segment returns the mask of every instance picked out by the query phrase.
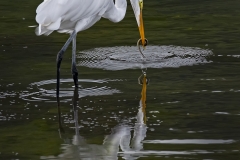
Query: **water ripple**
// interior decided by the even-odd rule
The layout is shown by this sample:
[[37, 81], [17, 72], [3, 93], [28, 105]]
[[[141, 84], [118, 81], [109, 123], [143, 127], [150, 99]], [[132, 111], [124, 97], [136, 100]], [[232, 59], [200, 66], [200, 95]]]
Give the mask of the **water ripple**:
[[214, 139], [181, 139], [183, 140], [177, 139], [173, 139], [171, 140], [146, 140], [142, 142], [145, 143], [149, 143], [166, 144], [226, 144], [233, 143], [236, 141], [234, 140], [230, 140]]
[[122, 152], [117, 152], [122, 155], [120, 156], [124, 156], [125, 154], [140, 155], [184, 155], [199, 154], [204, 154], [215, 153], [213, 152], [204, 150], [200, 150], [184, 151], [160, 151], [150, 150], [148, 151], [134, 151]]
[[[55, 98], [56, 96], [56, 90], [52, 88], [54, 87], [50, 87], [51, 89], [47, 89], [48, 87], [47, 85], [55, 85], [56, 81], [57, 80], [53, 79], [51, 80], [46, 80], [38, 82], [31, 83], [30, 86], [27, 91], [22, 91], [19, 95], [20, 98], [27, 101], [39, 101], [56, 102]], [[107, 83], [110, 81], [115, 81], [113, 80], [107, 80], [109, 79], [103, 80], [82, 79], [78, 80], [81, 84], [84, 83], [94, 83], [93, 87], [84, 88], [80, 85], [78, 90], [79, 94], [79, 98], [87, 96], [88, 96], [111, 95], [115, 93], [120, 93], [120, 91], [116, 89], [114, 89], [105, 85]], [[73, 79], [61, 79], [61, 83], [64, 88], [60, 88], [60, 95], [58, 96], [65, 98], [64, 102], [72, 101], [71, 100], [74, 89], [74, 87], [67, 88], [66, 85], [68, 86], [73, 83]]]
[[12, 91], [13, 92], [6, 91], [8, 92], [0, 92], [0, 99], [3, 99], [7, 97], [15, 97], [17, 94], [16, 93]]
[[121, 70], [135, 68], [157, 68], [172, 67], [189, 66], [204, 63], [209, 63], [206, 57], [213, 54], [212, 51], [198, 48], [187, 47], [173, 46], [148, 46], [144, 52], [146, 57], [145, 59], [141, 59], [141, 55], [136, 47], [126, 46], [121, 46], [117, 47], [113, 47], [97, 48], [81, 52], [78, 56], [79, 61], [77, 66], [84, 66], [92, 68], [99, 68], [109, 70]]

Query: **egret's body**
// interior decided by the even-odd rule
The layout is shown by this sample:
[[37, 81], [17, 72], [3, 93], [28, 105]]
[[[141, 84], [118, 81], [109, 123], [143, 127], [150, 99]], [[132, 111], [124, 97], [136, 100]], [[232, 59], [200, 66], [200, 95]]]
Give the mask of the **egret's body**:
[[82, 31], [87, 29], [93, 25], [103, 17], [108, 19], [113, 22], [117, 22], [121, 21], [124, 17], [126, 12], [127, 4], [126, 0], [117, 0], [115, 5], [113, 0], [45, 0], [37, 9], [37, 13], [36, 20], [39, 24], [36, 34], [40, 35], [43, 34], [48, 35], [54, 31], [54, 30], [58, 30], [60, 32], [65, 32], [70, 33], [74, 30], [77, 32]]
[[[78, 72], [76, 66], [76, 37], [78, 32], [88, 29], [103, 17], [108, 19], [113, 22], [117, 22], [121, 21], [124, 17], [126, 12], [127, 6], [127, 0], [115, 0], [115, 4], [113, 0], [45, 0], [38, 6], [37, 11], [36, 20], [39, 24], [39, 27], [37, 27], [36, 32], [37, 35], [47, 35], [51, 34], [55, 30], [62, 33], [69, 33], [72, 35], [70, 37], [63, 47], [59, 52], [57, 58], [57, 98], [59, 95], [60, 71], [60, 67], [63, 55], [68, 46], [72, 42], [73, 46], [72, 57], [72, 71], [75, 87], [78, 87]], [[143, 46], [146, 45], [145, 42], [143, 23], [142, 18], [142, 14], [143, 0], [130, 0], [135, 14], [140, 33]]]

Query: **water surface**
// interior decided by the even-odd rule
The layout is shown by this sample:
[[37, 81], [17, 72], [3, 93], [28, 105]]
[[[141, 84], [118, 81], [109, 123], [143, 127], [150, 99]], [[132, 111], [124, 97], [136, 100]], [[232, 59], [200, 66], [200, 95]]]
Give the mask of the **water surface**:
[[[79, 74], [79, 90], [75, 91], [71, 74], [71, 46], [65, 54], [61, 69], [60, 104], [61, 110], [61, 130], [59, 131], [58, 109], [55, 95], [56, 61], [56, 54], [67, 39], [69, 35], [54, 33], [47, 37], [43, 36], [37, 37], [34, 33], [35, 19], [35, 9], [41, 1], [0, 1], [1, 20], [0, 45], [0, 159], [64, 159], [64, 155], [72, 159], [87, 159], [95, 157], [106, 159], [210, 159], [218, 160], [240, 159], [240, 131], [239, 127], [240, 113], [239, 106], [240, 82], [240, 52], [239, 45], [240, 29], [240, 19], [239, 1], [203, 1], [195, 0], [190, 2], [158, 0], [144, 1], [144, 13], [145, 33], [151, 45], [144, 52], [147, 58], [143, 61], [135, 46], [139, 34], [131, 7], [128, 7], [126, 18], [120, 24], [115, 24], [103, 19], [90, 29], [78, 34], [77, 43], [77, 58]], [[142, 104], [143, 94], [143, 85], [139, 85], [139, 77], [142, 73], [142, 69], [146, 72], [148, 80], [145, 93], [146, 103]], [[141, 78], [140, 84], [144, 82]]]

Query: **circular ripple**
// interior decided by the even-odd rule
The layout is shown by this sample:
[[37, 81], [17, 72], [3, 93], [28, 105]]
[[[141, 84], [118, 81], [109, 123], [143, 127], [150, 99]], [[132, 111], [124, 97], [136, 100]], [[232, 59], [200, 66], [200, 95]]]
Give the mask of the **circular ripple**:
[[[30, 86], [27, 91], [23, 91], [19, 94], [21, 99], [28, 101], [39, 101], [56, 102], [56, 92], [55, 88], [56, 80], [54, 79], [52, 80], [46, 80], [38, 82], [31, 83]], [[79, 98], [87, 96], [88, 96], [111, 95], [115, 93], [120, 93], [120, 91], [116, 89], [113, 89], [110, 87], [105, 86], [105, 83], [107, 83], [110, 81], [115, 81], [113, 80], [96, 80], [86, 79], [82, 79], [78, 81], [80, 82], [78, 83], [84, 84], [89, 83], [94, 83], [94, 87], [84, 88], [80, 85], [78, 90], [79, 94]], [[72, 87], [73, 81], [72, 79], [61, 79], [61, 86], [65, 87], [64, 88], [60, 88], [60, 94], [59, 96], [63, 98], [62, 102], [65, 102], [72, 101], [74, 87]], [[93, 86], [92, 84], [90, 85]]]
[[109, 70], [120, 70], [138, 68], [154, 68], [175, 67], [186, 66], [199, 64], [204, 63], [209, 63], [206, 58], [208, 56], [213, 54], [212, 51], [204, 49], [188, 47], [172, 46], [147, 46], [144, 52], [145, 58], [143, 59], [136, 46], [120, 46], [118, 47], [113, 47], [97, 48], [80, 52], [78, 56], [79, 59], [78, 66], [84, 66], [92, 68], [99, 68]]

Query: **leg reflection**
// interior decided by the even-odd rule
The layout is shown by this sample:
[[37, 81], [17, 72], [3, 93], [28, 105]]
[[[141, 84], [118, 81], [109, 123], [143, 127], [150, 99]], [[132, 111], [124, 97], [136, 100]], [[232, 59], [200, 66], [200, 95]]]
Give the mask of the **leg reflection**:
[[61, 112], [60, 106], [59, 103], [60, 105], [59, 98], [60, 97], [57, 97], [58, 111], [58, 117], [59, 131], [59, 135], [61, 139], [61, 134], [64, 133], [65, 133], [65, 132], [62, 126]]
[[74, 116], [75, 126], [75, 134], [78, 135], [79, 135], [79, 131], [78, 116], [78, 111], [77, 107], [79, 98], [78, 89], [79, 88], [75, 87], [74, 94], [72, 99], [73, 105]]

